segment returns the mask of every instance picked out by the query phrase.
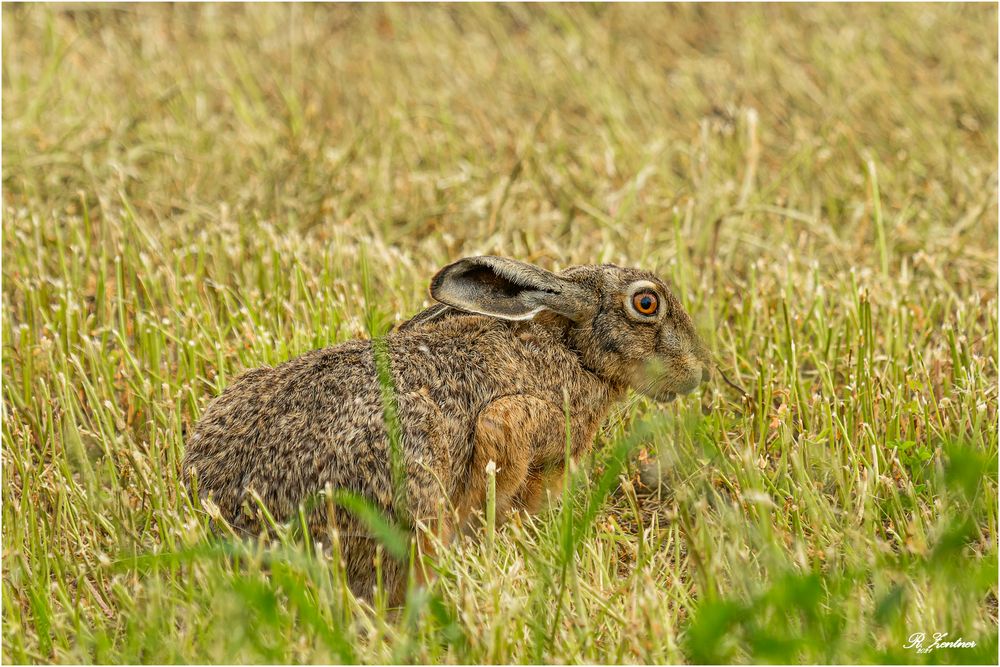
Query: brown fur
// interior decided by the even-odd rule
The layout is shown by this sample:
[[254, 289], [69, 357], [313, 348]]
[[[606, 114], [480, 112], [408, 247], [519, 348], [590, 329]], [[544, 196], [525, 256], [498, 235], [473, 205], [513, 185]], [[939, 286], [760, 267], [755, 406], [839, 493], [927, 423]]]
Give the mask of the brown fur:
[[[255, 492], [278, 521], [291, 518], [304, 500], [328, 487], [360, 493], [388, 513], [424, 523], [443, 538], [467, 528], [471, 514], [484, 508], [487, 463], [495, 461], [498, 521], [512, 510], [538, 511], [549, 488], [561, 482], [566, 442], [566, 411], [568, 404], [572, 456], [586, 452], [609, 409], [633, 386], [662, 399], [693, 389], [706, 373], [707, 356], [690, 321], [664, 283], [648, 273], [608, 265], [575, 267], [556, 275], [531, 266], [499, 258], [470, 258], [446, 267], [432, 282], [432, 294], [442, 303], [423, 312], [385, 338], [397, 400], [405, 473], [405, 498], [393, 496], [389, 441], [371, 341], [354, 341], [308, 353], [276, 367], [252, 370], [239, 377], [207, 408], [186, 446], [184, 473], [197, 476], [200, 494], [211, 497], [234, 528], [253, 533], [263, 528], [249, 491]], [[329, 518], [335, 521], [351, 587], [366, 598], [376, 582], [373, 561], [377, 544], [351, 514], [337, 510], [330, 518], [322, 507], [308, 515], [314, 539], [329, 543]], [[625, 289], [638, 280], [650, 281], [661, 298], [659, 318], [647, 321], [628, 314]], [[383, 557], [383, 580], [396, 602], [405, 590], [406, 563]], [[428, 550], [432, 542], [423, 538], [421, 547]]]

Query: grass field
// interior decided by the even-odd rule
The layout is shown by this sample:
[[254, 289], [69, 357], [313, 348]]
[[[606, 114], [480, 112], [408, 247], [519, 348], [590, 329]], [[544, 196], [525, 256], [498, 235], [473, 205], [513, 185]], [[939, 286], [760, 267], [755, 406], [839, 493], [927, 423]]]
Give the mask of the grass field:
[[[796, 6], [29, 6], [3, 6], [3, 662], [997, 662], [997, 10], [994, 5]], [[385, 329], [426, 305], [428, 278], [460, 255], [505, 254], [551, 268], [608, 261], [655, 269], [675, 287], [725, 372], [749, 392], [746, 399], [720, 382], [664, 408], [637, 397], [615, 412], [561, 504], [544, 515], [453, 546], [438, 560], [439, 579], [399, 611], [355, 601], [342, 584], [335, 555], [300, 545], [291, 526], [254, 545], [220, 541], [182, 486], [183, 433], [237, 372]], [[916, 631], [976, 642], [976, 648], [904, 649]], [[659, 468], [662, 484], [639, 472]]]

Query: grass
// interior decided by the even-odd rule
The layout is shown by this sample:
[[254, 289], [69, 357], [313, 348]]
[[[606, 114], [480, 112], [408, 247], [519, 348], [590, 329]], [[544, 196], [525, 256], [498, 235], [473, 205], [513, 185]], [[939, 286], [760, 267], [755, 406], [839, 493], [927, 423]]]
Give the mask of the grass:
[[[50, 6], [3, 6], [3, 661], [8, 662], [994, 662], [997, 657], [997, 12], [993, 5], [619, 6]], [[720, 383], [664, 409], [639, 398], [615, 412], [557, 509], [443, 551], [436, 584], [396, 611], [355, 601], [344, 586], [335, 545], [303, 545], [289, 526], [268, 543], [243, 544], [211, 538], [207, 509], [191, 505], [179, 472], [184, 436], [205, 406], [238, 372], [383, 329], [423, 307], [431, 273], [457, 256], [501, 253], [553, 268], [597, 261], [655, 269], [674, 285], [727, 374], [749, 391], [746, 401]], [[903, 646], [913, 632], [949, 632], [978, 646], [919, 653]]]

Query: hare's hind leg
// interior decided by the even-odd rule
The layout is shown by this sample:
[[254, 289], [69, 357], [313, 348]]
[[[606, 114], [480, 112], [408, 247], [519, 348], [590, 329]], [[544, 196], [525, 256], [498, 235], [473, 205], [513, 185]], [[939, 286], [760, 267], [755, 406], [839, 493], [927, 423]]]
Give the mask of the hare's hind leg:
[[[405, 529], [407, 538], [417, 538], [418, 555], [429, 553], [422, 535], [427, 529], [437, 535], [449, 536], [451, 524], [447, 501], [451, 472], [450, 450], [442, 433], [440, 410], [424, 391], [398, 394], [399, 451], [394, 453], [388, 428], [380, 414], [359, 424], [351, 441], [342, 446], [342, 451], [351, 453], [331, 458], [327, 467], [319, 475], [319, 484], [328, 484], [334, 498], [339, 488], [361, 496], [381, 514], [381, 519]], [[313, 512], [311, 527], [314, 539], [330, 544], [332, 531], [337, 531], [348, 583], [358, 597], [370, 600], [380, 579], [390, 605], [395, 606], [404, 602], [409, 574], [410, 543], [402, 544], [405, 554], [388, 548], [373, 534], [368, 521], [330, 499], [323, 511]], [[392, 463], [398, 454], [402, 455], [402, 467], [397, 469]], [[420, 571], [422, 563], [416, 562], [417, 576], [420, 581], [426, 580]]]
[[[447, 545], [453, 534], [453, 512], [448, 503], [448, 490], [452, 485], [451, 449], [442, 428], [443, 418], [439, 408], [425, 390], [399, 395], [400, 420], [403, 427], [403, 446], [406, 475], [406, 508], [398, 508], [398, 514], [407, 516], [413, 529], [415, 562], [412, 562], [416, 584], [424, 586], [433, 581], [435, 574], [433, 565], [442, 545]], [[405, 599], [407, 579], [405, 570], [397, 583], [395, 602], [400, 605]]]
[[[453, 536], [454, 519], [452, 510], [447, 501], [447, 495], [442, 491], [432, 499], [423, 494], [412, 509], [414, 546], [412, 552], [415, 560], [412, 564], [415, 583], [419, 586], [428, 586], [436, 577], [436, 562], [443, 548], [447, 547]], [[399, 581], [400, 590], [398, 598], [401, 603], [405, 595], [406, 581]], [[420, 490], [425, 491], [428, 487], [421, 485]]]

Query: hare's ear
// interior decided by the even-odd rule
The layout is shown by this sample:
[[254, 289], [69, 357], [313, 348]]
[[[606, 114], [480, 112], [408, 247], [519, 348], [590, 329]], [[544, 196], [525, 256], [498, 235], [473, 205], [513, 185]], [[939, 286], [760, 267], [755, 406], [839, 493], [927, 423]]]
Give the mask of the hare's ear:
[[430, 291], [433, 298], [440, 302], [464, 311], [510, 320], [529, 320], [543, 310], [550, 310], [577, 322], [585, 317], [593, 300], [588, 291], [575, 283], [536, 266], [505, 258], [492, 256], [482, 256], [462, 259], [443, 268], [432, 278]]

